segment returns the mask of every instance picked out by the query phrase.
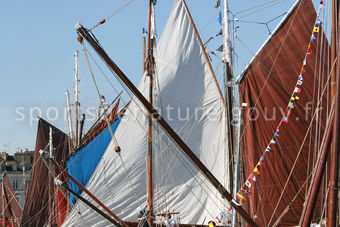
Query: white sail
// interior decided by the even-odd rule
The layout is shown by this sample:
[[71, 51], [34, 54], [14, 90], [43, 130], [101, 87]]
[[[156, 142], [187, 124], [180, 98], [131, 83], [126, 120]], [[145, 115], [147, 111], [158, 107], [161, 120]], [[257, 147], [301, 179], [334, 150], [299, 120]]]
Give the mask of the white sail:
[[[199, 158], [225, 186], [229, 189], [227, 177], [229, 173], [225, 171], [228, 163], [225, 140], [224, 106], [201, 48], [183, 4], [181, 0], [176, 0], [165, 29], [157, 45], [155, 56], [155, 105], [170, 125], [182, 138]], [[147, 113], [134, 97], [115, 134], [121, 149], [122, 162], [110, 144], [86, 187], [110, 209], [123, 220], [136, 221], [140, 208], [146, 204]], [[159, 126], [154, 122], [153, 134], [154, 146], [154, 214], [167, 210], [179, 212], [180, 223], [196, 223], [203, 224], [215, 218], [224, 207], [221, 197], [217, 192], [201, 174], [186, 158]], [[69, 215], [63, 226], [105, 226], [109, 223], [82, 202], [78, 202]], [[144, 75], [138, 89], [147, 97], [148, 79]], [[84, 197], [92, 201], [83, 193]]]

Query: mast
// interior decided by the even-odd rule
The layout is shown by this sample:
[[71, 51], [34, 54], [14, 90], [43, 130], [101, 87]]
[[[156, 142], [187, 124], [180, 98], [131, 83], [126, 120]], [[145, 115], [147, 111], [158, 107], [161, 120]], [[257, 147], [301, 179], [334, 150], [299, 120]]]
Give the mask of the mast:
[[2, 214], [3, 226], [5, 226], [5, 200], [4, 185], [4, 180], [2, 180]]
[[[152, 227], [153, 223], [152, 217], [153, 215], [153, 187], [152, 166], [153, 168], [152, 159], [152, 118], [151, 113], [149, 113], [148, 120], [148, 143], [147, 166], [147, 174], [148, 196], [149, 218], [149, 223]], [[153, 68], [152, 70], [153, 64], [153, 38], [151, 38], [151, 33], [153, 32], [151, 28], [151, 18], [154, 12], [153, 11], [154, 7], [153, 6], [153, 0], [149, 0], [149, 6], [148, 29], [147, 52], [147, 74], [149, 78], [149, 101], [150, 105], [153, 105]]]
[[74, 70], [75, 86], [75, 92], [74, 90], [75, 96], [75, 146], [78, 147], [79, 145], [79, 111], [80, 107], [79, 98], [79, 86], [78, 67], [78, 50], [76, 50], [75, 53], [75, 66]]
[[67, 117], [68, 121], [68, 126], [69, 142], [69, 153], [71, 153], [73, 149], [73, 144], [74, 140], [73, 135], [72, 123], [71, 114], [70, 103], [69, 98], [69, 94], [68, 90], [65, 94], [66, 98]]
[[[339, 66], [340, 62], [337, 58], [339, 55], [339, 46], [338, 44], [340, 40], [339, 37], [339, 0], [332, 0], [332, 28], [331, 45], [331, 64], [334, 64], [337, 59], [336, 65], [331, 75], [331, 101], [335, 101], [335, 114], [334, 121], [333, 136], [331, 148], [330, 163], [330, 172], [329, 195], [328, 204], [327, 227], [336, 226], [337, 220], [336, 221], [337, 216], [338, 192], [338, 181], [339, 149], [339, 101], [340, 103], [339, 94], [339, 70], [340, 70]], [[338, 25], [338, 28], [335, 26]]]
[[222, 196], [222, 197], [230, 202], [230, 203], [240, 214], [247, 222], [251, 226], [258, 226], [255, 222], [238, 203], [236, 203], [233, 197], [210, 171], [197, 157], [185, 143], [169, 125], [157, 111], [153, 107], [141, 93], [133, 84], [121, 70], [106, 53], [98, 42], [89, 34], [88, 30], [84, 28], [81, 24], [77, 24], [76, 27], [77, 32], [88, 41], [88, 42], [107, 65], [120, 79], [132, 92], [141, 103], [151, 115], [155, 121], [157, 121], [169, 136], [177, 145], [180, 149], [195, 166], [199, 169], [202, 174]]
[[[55, 222], [54, 213], [54, 205], [53, 194], [54, 196], [53, 189], [53, 177], [49, 171], [48, 177], [49, 175], [49, 215], [50, 220], [49, 223], [50, 227], [54, 226]], [[53, 158], [53, 142], [52, 133], [52, 129], [53, 128], [49, 127], [49, 156], [52, 160]], [[53, 164], [50, 160], [49, 164], [49, 168], [53, 170]]]
[[26, 192], [25, 177], [25, 168], [24, 155], [22, 155], [22, 159], [23, 171], [23, 184], [24, 198], [24, 202], [26, 202]]

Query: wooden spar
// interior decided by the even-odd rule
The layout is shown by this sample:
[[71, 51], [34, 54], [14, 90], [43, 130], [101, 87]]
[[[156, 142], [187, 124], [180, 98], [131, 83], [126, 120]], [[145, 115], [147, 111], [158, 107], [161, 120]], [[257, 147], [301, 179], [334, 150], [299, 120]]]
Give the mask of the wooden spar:
[[190, 13], [186, 4], [185, 0], [182, 0], [182, 1], [184, 5], [189, 18], [191, 22], [198, 40], [205, 57], [207, 63], [212, 74], [213, 78], [218, 90], [219, 94], [224, 105], [226, 108], [226, 103], [223, 97], [221, 90], [217, 81], [216, 77], [209, 59], [208, 53], [207, 53], [202, 41], [199, 34], [195, 24]]
[[120, 226], [123, 226], [109, 216], [95, 206], [87, 200], [81, 196], [79, 195], [70, 188], [64, 183], [63, 182], [59, 182], [62, 187], [70, 193], [72, 194], [87, 205], [88, 206], [98, 213], [110, 222], [116, 226], [122, 227]]
[[309, 195], [309, 197], [307, 201], [307, 205], [305, 213], [302, 217], [302, 222], [301, 226], [306, 227], [310, 226], [312, 217], [316, 202], [318, 194], [320, 187], [320, 182], [321, 182], [324, 171], [325, 165], [327, 161], [328, 152], [330, 147], [330, 142], [331, 142], [334, 118], [334, 111], [332, 111], [330, 116], [329, 121], [326, 127], [326, 132], [324, 135], [322, 142], [320, 153], [320, 158], [318, 161], [316, 169], [316, 173], [315, 173], [311, 182], [311, 191]]
[[[52, 159], [52, 160], [50, 159], [51, 163], [52, 161], [55, 167], [56, 167], [59, 172], [61, 172], [72, 181], [84, 192], [93, 200], [101, 207], [107, 212], [116, 220], [121, 223], [123, 221], [116, 215], [107, 207], [101, 202], [90, 192], [79, 182], [71, 175], [66, 171], [60, 168], [58, 164]], [[125, 226], [127, 226], [128, 225], [122, 224]]]
[[73, 144], [74, 140], [73, 135], [72, 122], [71, 115], [71, 111], [69, 98], [69, 94], [68, 90], [65, 94], [66, 98], [67, 117], [68, 123], [68, 127], [69, 143], [69, 154], [71, 154], [73, 150]]
[[2, 217], [3, 225], [1, 226], [5, 226], [5, 206], [6, 208], [5, 204], [5, 200], [4, 185], [4, 179], [2, 182]]
[[[50, 219], [49, 224], [51, 227], [54, 226], [55, 222], [54, 213], [54, 201], [53, 194], [54, 196], [53, 183], [53, 178], [50, 172], [49, 173], [49, 211], [50, 215], [49, 216]], [[52, 129], [53, 128], [49, 127], [49, 155], [50, 159], [53, 159], [53, 144]], [[49, 162], [49, 168], [52, 169], [52, 162]]]
[[[338, 45], [340, 41], [339, 32], [340, 25], [339, 6], [339, 0], [333, 0], [332, 13], [332, 46], [331, 65], [335, 62], [337, 57], [337, 61], [331, 76], [331, 100], [335, 99], [334, 100], [335, 104], [334, 111], [334, 121], [333, 136], [331, 148], [330, 167], [330, 179], [329, 188], [328, 205], [327, 226], [329, 227], [336, 226], [337, 220], [336, 221], [337, 216], [338, 192], [338, 173], [339, 169], [338, 165], [339, 157], [339, 117], [339, 101], [340, 103], [339, 95], [339, 91], [340, 87], [339, 82], [339, 74], [340, 68], [339, 51], [340, 49]], [[338, 31], [336, 28], [336, 23], [338, 26]], [[336, 43], [336, 37], [338, 38]], [[335, 83], [333, 87], [333, 82]]]
[[132, 92], [141, 103], [151, 115], [159, 124], [165, 131], [170, 137], [181, 149], [192, 162], [200, 171], [207, 180], [218, 190], [222, 197], [229, 201], [230, 203], [237, 211], [247, 222], [251, 226], [258, 226], [252, 218], [247, 214], [243, 208], [236, 203], [232, 196], [216, 178], [207, 168], [197, 157], [185, 143], [168, 124], [160, 115], [140, 92], [127, 77], [121, 70], [112, 60], [98, 43], [81, 24], [77, 24], [76, 27], [77, 32], [88, 41], [88, 42], [108, 66], [121, 80]]
[[75, 147], [78, 147], [79, 145], [79, 110], [80, 106], [79, 99], [79, 83], [78, 66], [78, 50], [76, 50], [75, 53], [75, 66], [74, 70], [75, 84], [75, 121]]
[[[148, 220], [151, 227], [153, 224], [153, 218], [152, 220], [153, 212], [153, 181], [152, 166], [153, 168], [152, 159], [152, 118], [151, 113], [149, 113], [148, 120], [148, 143], [147, 166], [147, 174], [148, 199], [147, 204], [148, 202], [149, 216]], [[147, 52], [147, 74], [149, 78], [149, 101], [150, 105], [153, 105], [153, 69], [152, 71], [153, 63], [152, 61], [153, 57], [152, 49], [153, 47], [153, 43], [151, 39], [151, 19], [153, 7], [152, 6], [153, 3], [152, 0], [149, 0], [149, 8], [148, 25], [148, 29]]]

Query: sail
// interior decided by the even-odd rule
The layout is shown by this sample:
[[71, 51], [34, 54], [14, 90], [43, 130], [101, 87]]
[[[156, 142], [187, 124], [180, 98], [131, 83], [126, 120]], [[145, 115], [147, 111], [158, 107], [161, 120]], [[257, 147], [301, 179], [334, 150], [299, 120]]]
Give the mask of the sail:
[[[109, 129], [107, 126], [106, 120], [102, 120], [95, 128], [86, 135], [84, 139], [87, 143], [80, 148], [77, 152], [66, 161], [67, 170], [69, 174], [73, 176], [77, 181], [83, 185], [86, 185], [91, 176], [94, 171], [111, 140], [111, 137]], [[115, 132], [120, 122], [120, 118], [117, 119], [117, 111], [119, 100], [108, 117], [111, 123], [111, 127], [114, 133]], [[68, 179], [68, 186], [74, 191], [79, 194], [83, 191], [72, 181]], [[70, 201], [71, 209], [76, 202], [76, 198], [70, 193]]]
[[6, 171], [2, 177], [1, 176], [0, 183], [0, 206], [1, 204], [0, 211], [1, 209], [0, 216], [0, 222], [1, 226], [5, 225], [6, 226], [11, 226], [15, 227], [20, 226], [20, 223], [22, 215], [22, 209], [14, 193], [14, 192], [7, 175]]
[[[42, 226], [47, 225], [50, 217], [49, 206], [49, 188], [47, 178], [48, 180], [48, 170], [42, 160], [39, 151], [47, 148], [49, 140], [49, 128], [52, 128], [53, 143], [54, 151], [53, 153], [55, 161], [63, 168], [65, 168], [65, 163], [68, 153], [68, 136], [58, 129], [41, 118], [39, 119], [33, 163], [30, 182], [22, 217], [21, 226]], [[66, 216], [67, 207], [66, 198], [62, 195], [62, 198], [58, 190], [56, 198], [57, 200], [55, 210], [60, 212], [55, 214], [59, 218]], [[65, 195], [65, 191], [61, 194]]]
[[[155, 50], [155, 105], [169, 124], [181, 137], [216, 177], [228, 187], [228, 173], [224, 170], [228, 163], [225, 142], [224, 106], [194, 31], [182, 1], [176, 0], [165, 28]], [[136, 221], [139, 210], [146, 202], [146, 166], [147, 144], [147, 129], [148, 115], [137, 99], [133, 98], [115, 133], [118, 143], [121, 148], [121, 159], [115, 151], [112, 142], [108, 147], [86, 187], [91, 192], [112, 211], [123, 220]], [[181, 223], [205, 223], [215, 218], [224, 207], [223, 199], [201, 174], [183, 155], [183, 154], [154, 121], [153, 133], [154, 149], [154, 214], [169, 211], [179, 212], [178, 217]], [[104, 226], [109, 223], [81, 202], [77, 202], [63, 226]], [[138, 88], [146, 98], [148, 95], [148, 78], [144, 75]], [[83, 193], [84, 198], [89, 198]]]
[[[316, 13], [311, 0], [305, 0], [298, 4], [288, 17], [281, 23], [278, 30], [266, 43], [243, 74], [240, 84], [240, 102], [242, 106], [243, 129], [241, 135], [244, 182], [252, 172], [276, 131], [279, 135], [274, 137], [276, 144], [271, 144], [272, 152], [266, 152], [263, 163], [256, 171], [257, 184], [252, 181], [251, 192], [245, 205], [249, 213], [261, 227], [271, 225], [283, 214], [278, 226], [297, 226], [301, 216], [311, 172], [316, 160], [317, 152], [320, 145], [325, 126], [327, 110], [327, 93], [321, 95], [327, 81], [329, 58], [327, 52], [329, 48], [327, 40], [322, 31], [316, 33], [317, 37], [309, 49], [307, 61], [303, 62], [315, 23]], [[280, 128], [277, 128], [281, 120], [286, 114], [286, 108], [297, 83], [299, 72], [303, 71], [303, 82], [300, 93], [295, 95], [299, 97], [298, 101], [294, 102], [295, 107], [291, 112], [287, 123], [282, 123]], [[320, 103], [317, 116], [312, 120], [318, 103]], [[316, 217], [321, 209], [319, 204], [316, 209]], [[297, 162], [294, 168], [296, 157]], [[311, 130], [308, 129], [311, 124]]]

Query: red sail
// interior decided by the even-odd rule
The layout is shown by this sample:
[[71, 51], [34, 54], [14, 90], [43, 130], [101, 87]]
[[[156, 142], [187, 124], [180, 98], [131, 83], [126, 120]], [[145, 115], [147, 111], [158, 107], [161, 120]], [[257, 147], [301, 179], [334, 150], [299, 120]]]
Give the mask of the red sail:
[[[57, 163], [63, 168], [65, 168], [65, 163], [68, 153], [68, 139], [67, 135], [44, 120], [39, 118], [36, 142], [33, 165], [27, 198], [24, 208], [21, 224], [23, 226], [44, 226], [48, 224], [50, 215], [49, 210], [49, 194], [48, 175], [48, 171], [40, 156], [39, 151], [46, 149], [49, 141], [49, 127], [51, 127], [53, 132], [52, 136], [53, 136], [54, 157]], [[59, 206], [56, 211], [64, 212], [68, 207], [60, 207], [66, 205], [63, 202], [55, 205]], [[59, 197], [57, 201], [61, 201]]]
[[[251, 193], [245, 207], [260, 226], [272, 226], [280, 217], [279, 226], [297, 226], [301, 216], [309, 181], [304, 185], [307, 178], [310, 174], [316, 160], [317, 153], [314, 153], [320, 145], [325, 126], [327, 107], [327, 91], [324, 96], [320, 95], [327, 81], [327, 71], [330, 70], [327, 52], [329, 48], [326, 38], [321, 30], [316, 34], [316, 39], [312, 42], [303, 75], [303, 84], [298, 87], [302, 89], [298, 95], [299, 99], [294, 101], [296, 107], [287, 114], [286, 109], [297, 82], [312, 33], [316, 17], [316, 13], [311, 0], [303, 0], [292, 12], [280, 26], [278, 30], [257, 55], [243, 74], [240, 83], [240, 103], [245, 103], [242, 108], [242, 133], [241, 137], [242, 149], [242, 172], [244, 181], [252, 172], [273, 136], [281, 120], [285, 115], [289, 115], [282, 123], [277, 136], [274, 137], [276, 144], [271, 144], [272, 152], [266, 152], [263, 164], [259, 167], [260, 175], [256, 175], [258, 183], [252, 182]], [[319, 115], [311, 122], [312, 116], [318, 103], [318, 94], [321, 101]], [[301, 147], [302, 151], [294, 168], [294, 163]], [[320, 212], [320, 202], [316, 211], [316, 217]], [[311, 123], [311, 129], [308, 133], [308, 128]], [[326, 197], [321, 197], [322, 203]], [[284, 190], [287, 181], [286, 189]]]
[[5, 226], [13, 226], [15, 227], [20, 225], [21, 218], [22, 214], [22, 209], [15, 195], [12, 187], [8, 178], [7, 174], [5, 172], [5, 174], [0, 180], [0, 197], [1, 195], [0, 202], [1, 207], [0, 210], [1, 210], [0, 215], [0, 223], [1, 227], [5, 222]]

